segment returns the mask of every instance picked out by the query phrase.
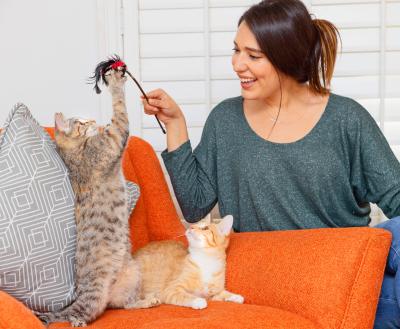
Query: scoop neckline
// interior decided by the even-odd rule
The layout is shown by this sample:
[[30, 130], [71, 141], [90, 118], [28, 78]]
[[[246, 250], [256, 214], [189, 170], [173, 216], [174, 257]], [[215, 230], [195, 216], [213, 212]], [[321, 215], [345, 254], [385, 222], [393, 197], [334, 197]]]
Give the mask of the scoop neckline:
[[301, 143], [309, 138], [316, 133], [316, 132], [326, 119], [328, 114], [328, 110], [332, 101], [333, 94], [329, 92], [328, 100], [322, 113], [319, 119], [309, 132], [299, 139], [292, 142], [275, 142], [265, 139], [256, 133], [250, 125], [244, 113], [244, 100], [242, 96], [240, 97], [241, 101], [241, 115], [245, 125], [250, 134], [251, 134], [259, 140], [267, 144], [277, 146], [282, 146], [282, 147], [294, 145]]

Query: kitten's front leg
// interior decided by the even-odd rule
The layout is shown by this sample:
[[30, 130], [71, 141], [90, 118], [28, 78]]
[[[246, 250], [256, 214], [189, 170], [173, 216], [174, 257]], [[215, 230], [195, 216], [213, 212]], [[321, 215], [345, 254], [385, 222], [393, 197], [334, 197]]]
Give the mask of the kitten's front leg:
[[175, 291], [165, 294], [161, 297], [163, 303], [175, 305], [179, 306], [190, 307], [194, 309], [203, 309], [207, 307], [207, 303], [206, 299], [198, 297], [194, 295], [190, 294], [183, 290], [177, 290], [179, 291]]
[[124, 86], [127, 79], [127, 77], [126, 76], [122, 76], [122, 72], [118, 71], [111, 70], [109, 74], [106, 76], [106, 80], [108, 85], [108, 88], [112, 96], [113, 100], [114, 101], [120, 99], [124, 101], [125, 99], [124, 90]]
[[224, 290], [219, 293], [215, 295], [211, 298], [211, 300], [216, 301], [222, 301], [233, 302], [242, 304], [244, 301], [244, 297], [238, 294], [235, 294], [230, 292], [226, 290]]

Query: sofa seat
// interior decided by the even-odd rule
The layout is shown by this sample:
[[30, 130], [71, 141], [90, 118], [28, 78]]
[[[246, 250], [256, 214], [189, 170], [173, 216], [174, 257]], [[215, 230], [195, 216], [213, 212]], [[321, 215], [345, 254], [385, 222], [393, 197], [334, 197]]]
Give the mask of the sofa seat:
[[[321, 328], [309, 320], [299, 315], [279, 309], [265, 306], [217, 302], [210, 302], [207, 308], [202, 310], [195, 310], [187, 308], [169, 305], [163, 305], [151, 309], [131, 310], [108, 310], [93, 324], [87, 328], [106, 329], [112, 329], [116, 328], [123, 329], [154, 329], [158, 328], [169, 329], [195, 329], [199, 328], [206, 329], [219, 329], [223, 328], [252, 329], [258, 328], [283, 329], [314, 329]], [[61, 328], [73, 328], [67, 323], [57, 323], [49, 326], [49, 329]]]

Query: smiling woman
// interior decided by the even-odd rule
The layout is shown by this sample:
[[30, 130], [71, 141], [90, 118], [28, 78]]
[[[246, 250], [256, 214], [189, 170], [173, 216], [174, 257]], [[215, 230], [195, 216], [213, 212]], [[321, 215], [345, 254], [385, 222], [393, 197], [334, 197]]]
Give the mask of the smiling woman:
[[[233, 227], [236, 232], [334, 227], [367, 226], [370, 222], [370, 203], [376, 203], [390, 219], [385, 228], [400, 227], [400, 196], [400, 165], [375, 121], [361, 105], [352, 99], [334, 94], [329, 90], [338, 46], [338, 30], [330, 22], [312, 18], [301, 0], [265, 0], [250, 8], [241, 16], [233, 43], [232, 68], [240, 80], [241, 96], [224, 100], [213, 109], [206, 122], [200, 142], [193, 152], [188, 136], [185, 119], [179, 106], [165, 91], [158, 89], [148, 93], [149, 103], [144, 103], [145, 114], [156, 114], [165, 124], [167, 132], [167, 147], [162, 156], [183, 214], [188, 222], [195, 222], [204, 217], [218, 201], [221, 216], [232, 214], [234, 219]], [[395, 326], [400, 316], [394, 289], [396, 266], [392, 266], [391, 272], [386, 274], [375, 328], [386, 328], [390, 324]], [[399, 244], [398, 230], [392, 230], [394, 248]]]

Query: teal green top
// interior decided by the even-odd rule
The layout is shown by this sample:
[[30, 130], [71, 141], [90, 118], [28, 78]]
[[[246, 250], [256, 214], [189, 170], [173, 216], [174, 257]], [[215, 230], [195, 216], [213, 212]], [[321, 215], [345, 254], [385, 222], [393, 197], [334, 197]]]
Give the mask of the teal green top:
[[207, 214], [218, 203], [221, 216], [233, 214], [235, 231], [257, 231], [333, 227], [366, 226], [370, 221], [370, 202], [378, 205], [389, 218], [400, 215], [400, 165], [375, 121], [365, 109], [354, 100], [331, 93], [328, 103], [319, 121], [306, 136], [292, 143], [276, 143], [265, 140], [256, 134], [249, 125], [244, 115], [242, 97], [227, 99], [216, 106], [207, 119], [200, 142], [193, 152], [189, 141], [172, 152], [163, 151], [162, 155], [185, 219], [190, 222], [196, 222]]

